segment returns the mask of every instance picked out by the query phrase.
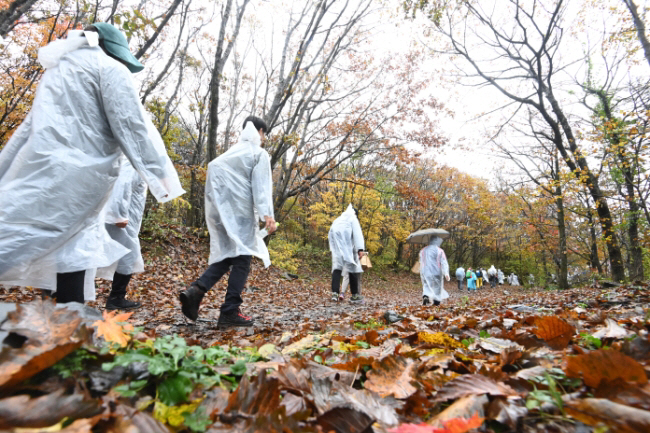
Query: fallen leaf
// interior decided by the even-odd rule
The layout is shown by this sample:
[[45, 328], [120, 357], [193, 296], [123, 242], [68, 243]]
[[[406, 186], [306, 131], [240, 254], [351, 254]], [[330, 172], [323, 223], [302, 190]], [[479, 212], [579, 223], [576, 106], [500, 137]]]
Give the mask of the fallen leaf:
[[97, 320], [92, 326], [97, 328], [97, 337], [103, 337], [105, 341], [118, 344], [122, 347], [126, 346], [131, 337], [123, 331], [132, 331], [133, 327], [131, 324], [125, 323], [134, 312], [122, 313], [118, 314], [117, 311], [107, 312], [109, 311], [104, 311], [103, 316], [103, 320]]
[[533, 323], [535, 327], [533, 333], [539, 338], [543, 340], [552, 348], [556, 350], [560, 350], [566, 348], [568, 344], [575, 332], [575, 328], [563, 320], [555, 316], [544, 316], [540, 317], [535, 317]]
[[598, 398], [604, 398], [622, 404], [639, 408], [645, 410], [650, 410], [650, 393], [647, 385], [644, 389], [635, 384], [631, 384], [619, 378], [613, 381], [601, 383], [599, 387], [594, 392], [594, 396]]
[[622, 338], [628, 336], [629, 332], [624, 328], [620, 326], [617, 322], [609, 318], [607, 318], [605, 322], [606, 326], [603, 328], [592, 334], [592, 336], [600, 339], [605, 338]]
[[425, 423], [417, 424], [403, 424], [396, 428], [387, 430], [392, 433], [465, 433], [473, 429], [480, 427], [483, 423], [484, 419], [478, 416], [478, 414], [474, 414], [471, 418], [467, 419], [463, 418], [456, 418], [445, 421], [443, 429]]
[[344, 407], [336, 407], [317, 417], [317, 424], [322, 428], [324, 432], [328, 432], [333, 431], [337, 433], [362, 433], [371, 427], [374, 422], [372, 418], [363, 412], [355, 409]]
[[604, 399], [592, 398], [572, 400], [565, 402], [564, 407], [567, 413], [576, 419], [590, 426], [598, 426], [603, 424], [609, 427], [614, 431], [620, 433], [631, 433], [646, 432], [650, 431], [650, 412], [643, 410], [627, 406]]
[[270, 415], [278, 408], [280, 401], [280, 388], [278, 379], [269, 377], [265, 371], [261, 371], [260, 374], [252, 379], [247, 375], [241, 381], [238, 387], [230, 396], [225, 412], [230, 412], [235, 411], [239, 413], [251, 415]]
[[427, 343], [436, 345], [441, 346], [447, 348], [464, 348], [463, 344], [447, 334], [442, 332], [431, 333], [425, 332], [419, 332], [417, 335], [419, 343]]
[[583, 379], [586, 385], [596, 388], [603, 382], [611, 381], [620, 378], [626, 381], [641, 384], [647, 383], [647, 378], [643, 366], [633, 359], [615, 350], [601, 350], [593, 351], [583, 355], [569, 356], [565, 361], [563, 367], [564, 371], [568, 377]]
[[484, 349], [496, 353], [500, 353], [507, 349], [516, 349], [523, 350], [524, 347], [510, 340], [501, 339], [492, 337], [488, 338], [482, 338], [478, 341], [478, 345]]
[[497, 421], [502, 424], [507, 425], [515, 431], [519, 420], [520, 419], [528, 414], [528, 410], [522, 403], [523, 399], [518, 399], [515, 401], [501, 397], [497, 397], [491, 401], [487, 411], [488, 417], [489, 419]]
[[82, 394], [63, 395], [65, 390], [62, 389], [56, 392], [32, 399], [27, 395], [17, 395], [0, 400], [0, 428], [6, 429], [20, 427], [46, 427], [57, 423], [62, 419], [66, 417], [71, 420], [90, 417], [103, 411], [96, 400], [86, 400]]
[[389, 356], [380, 361], [376, 361], [372, 363], [372, 370], [366, 373], [368, 380], [364, 383], [365, 388], [378, 393], [381, 397], [393, 396], [397, 398], [407, 398], [418, 390], [410, 383], [413, 379], [412, 374], [415, 367], [413, 360], [405, 358]]
[[434, 401], [440, 401], [453, 400], [470, 395], [488, 394], [494, 396], [517, 396], [518, 394], [511, 388], [503, 383], [499, 383], [480, 374], [466, 374], [452, 380], [446, 384], [438, 392]]
[[42, 301], [38, 300], [30, 303], [18, 305], [15, 311], [9, 313], [6, 320], [2, 325], [4, 330], [9, 332], [7, 339], [12, 337], [20, 341], [20, 345], [10, 347], [5, 344], [0, 354], [0, 389], [12, 387], [53, 365], [78, 348], [88, 339], [88, 333], [77, 312], [64, 308], [55, 308], [55, 303], [50, 300]]

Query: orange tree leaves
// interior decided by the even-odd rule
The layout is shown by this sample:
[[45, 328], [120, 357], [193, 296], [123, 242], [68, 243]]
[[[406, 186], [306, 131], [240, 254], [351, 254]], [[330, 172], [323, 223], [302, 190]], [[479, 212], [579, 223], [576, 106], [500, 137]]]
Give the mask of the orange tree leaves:
[[389, 356], [379, 361], [372, 362], [372, 370], [367, 373], [368, 380], [365, 383], [365, 388], [378, 393], [381, 397], [385, 397], [393, 395], [397, 398], [407, 398], [418, 390], [410, 383], [412, 379], [412, 373], [415, 367], [415, 364], [412, 359]]
[[134, 313], [132, 312], [119, 314], [115, 311], [109, 312], [104, 311], [103, 316], [103, 320], [94, 322], [92, 326], [97, 328], [97, 337], [102, 336], [106, 341], [118, 344], [122, 347], [126, 346], [130, 338], [124, 331], [129, 331], [133, 330], [133, 325], [124, 322]]
[[8, 320], [3, 324], [3, 328], [13, 334], [23, 339], [22, 344], [18, 347], [5, 346], [0, 353], [0, 389], [9, 388], [53, 365], [70, 353], [80, 347], [87, 337], [87, 332], [77, 312], [63, 308], [56, 308], [53, 301], [49, 300], [44, 302], [39, 301], [28, 304], [18, 305], [16, 310], [8, 314]]
[[579, 378], [583, 379], [586, 385], [595, 388], [604, 382], [609, 382], [619, 378], [629, 382], [641, 384], [647, 383], [647, 377], [643, 368], [637, 361], [615, 350], [596, 350], [583, 355], [571, 356], [566, 360], [563, 367], [567, 376], [573, 378]]
[[560, 318], [553, 316], [545, 316], [541, 317], [535, 317], [533, 323], [535, 326], [533, 333], [539, 338], [543, 340], [552, 348], [556, 350], [560, 350], [566, 348], [568, 344], [575, 332], [575, 328]]

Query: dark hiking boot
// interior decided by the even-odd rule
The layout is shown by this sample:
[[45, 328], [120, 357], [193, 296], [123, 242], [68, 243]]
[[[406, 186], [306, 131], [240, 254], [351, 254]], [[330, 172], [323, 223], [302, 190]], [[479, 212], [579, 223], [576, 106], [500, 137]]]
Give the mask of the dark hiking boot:
[[219, 318], [217, 328], [235, 327], [249, 327], [253, 326], [254, 322], [252, 317], [244, 315], [239, 310], [232, 313], [228, 314], [221, 313]]
[[359, 294], [353, 294], [350, 299], [350, 303], [363, 303], [363, 297]]
[[440, 301], [434, 300], [434, 306], [438, 306], [442, 303]]
[[141, 307], [141, 304], [142, 303], [128, 300], [126, 298], [112, 297], [108, 296], [105, 307], [106, 311], [121, 310], [129, 310], [136, 309]]
[[430, 300], [428, 296], [423, 296], [423, 301], [422, 305], [425, 306], [431, 305], [430, 304]]
[[196, 284], [191, 284], [190, 287], [180, 294], [179, 298], [182, 305], [182, 312], [185, 316], [191, 320], [195, 321], [198, 319], [198, 315], [200, 304], [202, 300], [206, 293]]

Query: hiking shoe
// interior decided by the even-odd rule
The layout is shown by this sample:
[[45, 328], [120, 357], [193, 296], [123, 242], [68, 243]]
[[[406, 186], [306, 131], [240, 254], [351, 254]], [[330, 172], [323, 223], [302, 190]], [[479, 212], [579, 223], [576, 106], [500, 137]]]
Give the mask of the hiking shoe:
[[338, 301], [341, 302], [344, 300], [344, 295], [345, 294], [341, 293], [338, 298]]
[[182, 313], [188, 318], [194, 321], [198, 320], [198, 315], [200, 304], [202, 300], [206, 293], [196, 284], [191, 284], [190, 287], [180, 294], [179, 298], [182, 305]]
[[362, 296], [358, 294], [355, 294], [351, 296], [350, 301], [352, 303], [361, 303], [363, 302], [363, 298]]
[[126, 298], [116, 297], [112, 297], [108, 296], [105, 307], [106, 311], [121, 310], [129, 310], [136, 309], [141, 307], [141, 304], [142, 303], [128, 300]]
[[218, 322], [217, 327], [252, 327], [254, 322], [252, 317], [244, 315], [238, 310], [234, 312], [229, 314], [221, 313]]
[[430, 300], [428, 296], [423, 296], [423, 301], [422, 305], [425, 306], [431, 305], [430, 304]]
[[434, 300], [434, 306], [438, 306], [442, 303], [440, 301]]
[[339, 295], [335, 292], [332, 292], [331, 297], [331, 301], [334, 302], [338, 302], [340, 299]]

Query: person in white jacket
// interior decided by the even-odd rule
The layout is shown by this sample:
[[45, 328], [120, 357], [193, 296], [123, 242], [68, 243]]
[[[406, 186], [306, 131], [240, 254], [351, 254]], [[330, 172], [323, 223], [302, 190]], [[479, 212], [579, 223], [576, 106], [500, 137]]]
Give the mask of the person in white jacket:
[[127, 309], [139, 308], [142, 304], [126, 299], [127, 287], [134, 273], [144, 272], [144, 262], [141, 252], [139, 233], [144, 212], [147, 193], [147, 186], [129, 162], [125, 160], [122, 165], [119, 175], [106, 208], [105, 220], [106, 228], [111, 238], [130, 250], [128, 254], [124, 256], [117, 262], [109, 267], [98, 270], [97, 276], [112, 281], [112, 288], [105, 306], [106, 310]]
[[253, 255], [262, 259], [266, 268], [271, 264], [268, 250], [263, 239], [266, 234], [259, 230], [259, 221], [266, 222], [265, 230], [269, 235], [276, 230], [272, 194], [272, 175], [269, 155], [261, 146], [268, 128], [264, 120], [250, 115], [244, 122], [244, 127], [238, 143], [223, 154], [209, 163], [205, 191], [205, 203], [206, 221], [210, 234], [210, 267], [180, 295], [183, 314], [191, 320], [197, 320], [201, 301], [204, 296], [222, 276], [230, 270], [227, 291], [224, 302], [221, 306], [218, 327], [243, 326], [252, 326], [254, 321], [239, 310], [243, 302], [241, 295], [248, 276]]
[[435, 236], [430, 239], [428, 246], [421, 250], [420, 255], [420, 274], [423, 287], [423, 306], [429, 305], [432, 299], [435, 306], [440, 305], [441, 301], [448, 298], [449, 294], [444, 288], [443, 278], [450, 282], [449, 269], [449, 265], [444, 250], [440, 247], [443, 241], [441, 237]]
[[70, 31], [67, 38], [55, 41], [39, 50], [39, 61], [46, 70], [39, 84], [30, 112], [0, 153], [0, 284], [32, 287], [56, 291], [57, 302], [84, 302], [84, 286], [94, 288], [92, 274], [85, 271], [109, 266], [130, 251], [110, 238], [105, 228], [102, 213], [119, 173], [120, 159], [124, 154], [158, 201], [165, 202], [185, 193], [159, 135], [150, 133], [154, 128], [143, 107], [130, 74], [144, 68], [129, 51], [127, 40], [118, 29], [107, 23], [98, 23], [85, 31]]
[[341, 277], [344, 270], [349, 273], [351, 298], [350, 302], [356, 303], [363, 301], [360, 293], [361, 275], [363, 271], [360, 261], [364, 254], [365, 244], [363, 235], [356, 211], [351, 204], [339, 217], [335, 219], [331, 226], [328, 234], [329, 246], [332, 257], [332, 283], [331, 288], [332, 292], [331, 299], [335, 302], [339, 302], [339, 296]]

